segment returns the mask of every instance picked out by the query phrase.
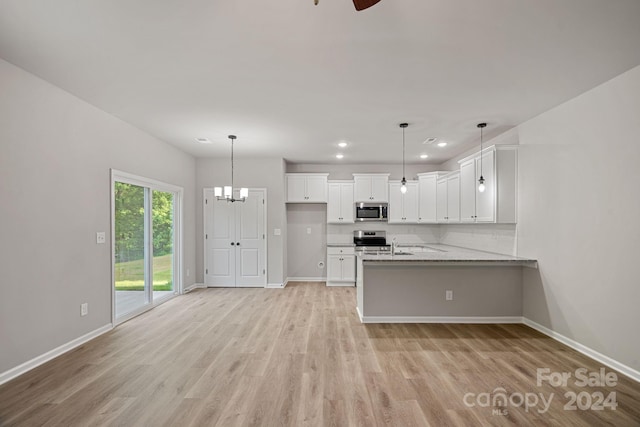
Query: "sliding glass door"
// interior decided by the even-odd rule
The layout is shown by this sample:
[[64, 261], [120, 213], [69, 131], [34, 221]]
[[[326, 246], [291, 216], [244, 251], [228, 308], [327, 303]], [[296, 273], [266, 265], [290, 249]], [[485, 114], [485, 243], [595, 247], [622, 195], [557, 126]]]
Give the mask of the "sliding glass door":
[[153, 190], [152, 195], [152, 207], [153, 249], [152, 266], [153, 299], [156, 300], [174, 293], [173, 275], [174, 253], [174, 222], [173, 218], [174, 204], [174, 193]]
[[115, 219], [114, 223], [115, 229], [115, 272], [116, 319], [128, 313], [133, 312], [150, 303], [146, 277], [145, 230], [145, 207], [148, 194], [147, 189], [143, 187], [121, 182], [115, 182]]
[[114, 278], [113, 289], [114, 299], [113, 310], [115, 323], [126, 320], [171, 297], [180, 291], [178, 270], [179, 234], [180, 201], [182, 192], [180, 188], [134, 176], [113, 170], [112, 175], [113, 201], [113, 274]]

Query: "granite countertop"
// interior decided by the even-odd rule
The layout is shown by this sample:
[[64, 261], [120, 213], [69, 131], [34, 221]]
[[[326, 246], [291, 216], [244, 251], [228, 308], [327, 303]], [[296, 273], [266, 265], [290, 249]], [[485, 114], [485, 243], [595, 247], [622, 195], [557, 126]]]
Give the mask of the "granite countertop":
[[326, 247], [355, 247], [355, 244], [353, 243], [327, 243]]
[[532, 259], [518, 257], [488, 252], [453, 246], [438, 244], [420, 244], [416, 245], [404, 244], [406, 245], [398, 244], [395, 255], [388, 254], [372, 254], [368, 253], [359, 255], [364, 263], [387, 263], [391, 262], [408, 263], [425, 263], [456, 264], [460, 263], [514, 265], [521, 265], [531, 267], [537, 267], [537, 261]]

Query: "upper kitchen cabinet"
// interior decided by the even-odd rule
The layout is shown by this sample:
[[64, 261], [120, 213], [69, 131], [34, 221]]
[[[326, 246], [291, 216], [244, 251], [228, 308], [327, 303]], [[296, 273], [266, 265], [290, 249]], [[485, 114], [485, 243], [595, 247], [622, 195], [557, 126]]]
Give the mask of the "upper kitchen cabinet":
[[388, 203], [388, 180], [389, 174], [353, 174], [354, 178], [354, 202], [375, 202]]
[[437, 180], [450, 172], [439, 172], [418, 173], [418, 223], [438, 223], [437, 212], [438, 189], [437, 184]]
[[388, 223], [418, 223], [418, 181], [406, 181], [407, 192], [403, 194], [400, 189], [401, 185], [401, 181], [389, 181], [389, 204]]
[[[516, 199], [517, 187], [517, 146], [509, 145], [496, 145], [488, 147], [482, 151], [482, 156], [479, 152], [459, 161], [460, 167], [460, 205], [462, 222], [493, 223], [513, 223], [517, 221]], [[485, 178], [485, 190], [481, 193], [478, 188], [478, 181], [481, 175]]]
[[328, 188], [327, 215], [327, 223], [354, 223], [354, 181], [328, 181]]
[[288, 203], [327, 203], [327, 186], [328, 174], [324, 173], [293, 173], [291, 174], [286, 174], [287, 200]]
[[437, 182], [437, 223], [456, 223], [460, 222], [460, 174], [459, 170], [454, 172], [451, 172], [439, 178]]

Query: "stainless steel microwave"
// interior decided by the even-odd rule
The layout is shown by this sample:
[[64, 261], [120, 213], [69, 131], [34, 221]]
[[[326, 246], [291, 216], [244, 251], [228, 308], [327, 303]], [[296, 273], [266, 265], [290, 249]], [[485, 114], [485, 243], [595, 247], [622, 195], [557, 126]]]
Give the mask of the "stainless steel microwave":
[[355, 203], [355, 217], [356, 221], [388, 221], [388, 203]]

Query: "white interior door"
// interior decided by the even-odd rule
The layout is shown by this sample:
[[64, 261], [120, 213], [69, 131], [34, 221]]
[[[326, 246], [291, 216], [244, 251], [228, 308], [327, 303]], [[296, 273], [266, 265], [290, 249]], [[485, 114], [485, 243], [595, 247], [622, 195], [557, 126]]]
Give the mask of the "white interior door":
[[266, 285], [266, 260], [265, 209], [266, 189], [250, 189], [247, 201], [230, 203], [225, 200], [217, 201], [212, 189], [205, 189], [205, 285], [212, 287], [261, 287]]
[[207, 212], [205, 223], [205, 243], [207, 246], [207, 259], [205, 263], [205, 282], [206, 286], [235, 287], [235, 266], [236, 262], [235, 239], [235, 208], [234, 204], [223, 200], [218, 202], [213, 194], [213, 190], [206, 194], [205, 205], [205, 212]]
[[236, 287], [260, 287], [266, 285], [265, 249], [264, 206], [265, 190], [250, 190], [247, 200], [243, 203], [236, 203], [236, 270]]

